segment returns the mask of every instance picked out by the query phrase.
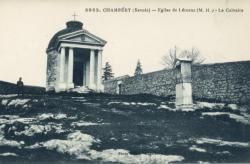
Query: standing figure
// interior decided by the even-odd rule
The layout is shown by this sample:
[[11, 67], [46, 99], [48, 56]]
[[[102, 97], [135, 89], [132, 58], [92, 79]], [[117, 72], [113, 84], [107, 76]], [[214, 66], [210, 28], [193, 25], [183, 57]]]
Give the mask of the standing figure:
[[23, 97], [24, 93], [24, 85], [22, 81], [22, 80], [21, 76], [17, 82], [17, 90], [18, 96], [22, 95]]

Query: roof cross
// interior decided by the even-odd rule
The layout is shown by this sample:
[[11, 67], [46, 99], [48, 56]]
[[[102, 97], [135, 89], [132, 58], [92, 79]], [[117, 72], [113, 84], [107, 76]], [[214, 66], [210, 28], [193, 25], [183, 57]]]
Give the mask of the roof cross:
[[78, 16], [75, 12], [72, 16], [74, 17], [74, 22], [75, 20], [75, 18]]

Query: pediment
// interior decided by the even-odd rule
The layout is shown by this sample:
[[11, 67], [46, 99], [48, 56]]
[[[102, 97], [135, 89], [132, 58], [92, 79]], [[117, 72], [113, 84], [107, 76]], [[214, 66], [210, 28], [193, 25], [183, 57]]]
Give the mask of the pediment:
[[94, 43], [99, 44], [101, 43], [96, 40], [92, 38], [85, 35], [81, 35], [79, 36], [67, 39], [69, 41], [85, 42]]
[[60, 39], [61, 41], [74, 42], [89, 44], [105, 45], [106, 43], [107, 42], [98, 37], [86, 31], [80, 31], [80, 32], [68, 34], [64, 36], [61, 36]]

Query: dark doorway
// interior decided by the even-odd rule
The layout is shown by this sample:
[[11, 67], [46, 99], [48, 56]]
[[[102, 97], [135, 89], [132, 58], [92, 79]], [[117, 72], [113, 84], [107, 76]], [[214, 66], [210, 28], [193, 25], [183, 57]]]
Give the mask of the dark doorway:
[[73, 82], [75, 85], [76, 86], [82, 86], [83, 84], [83, 62], [77, 61], [75, 62], [74, 62], [73, 77]]
[[122, 86], [121, 85], [123, 84], [118, 84], [118, 94], [121, 94], [121, 88]]
[[86, 60], [87, 61], [89, 60], [89, 56], [90, 52], [88, 49], [74, 49], [74, 58], [73, 75], [73, 82], [75, 86], [81, 86], [86, 85], [86, 77], [83, 77], [86, 76], [86, 72], [85, 75], [84, 75], [84, 71], [86, 68], [85, 69], [86, 64]]

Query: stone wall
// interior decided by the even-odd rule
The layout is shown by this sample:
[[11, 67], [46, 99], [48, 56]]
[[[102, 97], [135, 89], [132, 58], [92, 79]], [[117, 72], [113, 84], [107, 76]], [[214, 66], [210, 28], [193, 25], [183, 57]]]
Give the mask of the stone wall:
[[160, 71], [154, 72], [140, 75], [140, 76], [135, 77], [131, 77], [120, 79], [115, 79], [107, 81], [104, 82], [104, 92], [114, 94], [116, 93], [118, 82], [121, 81], [121, 94], [127, 95], [132, 94], [151, 94], [161, 96], [165, 96], [174, 95], [175, 93], [175, 79], [173, 70], [162, 70]]
[[250, 103], [250, 61], [242, 61], [240, 62], [221, 63], [215, 64], [206, 64], [198, 66], [192, 66], [193, 91], [193, 97], [198, 98], [213, 99], [226, 102], [231, 102]]
[[[240, 62], [234, 62], [224, 63], [210, 64], [196, 65], [192, 66], [192, 77], [193, 97], [196, 99], [208, 99], [227, 102], [244, 103], [250, 103], [250, 61], [242, 61]], [[118, 82], [121, 83], [121, 94], [129, 95], [130, 94], [151, 94], [161, 96], [175, 96], [175, 79], [174, 70], [162, 70], [154, 72], [145, 74], [137, 77], [129, 77], [121, 79], [115, 79], [104, 82], [104, 92], [113, 94], [117, 93], [117, 88]]]

